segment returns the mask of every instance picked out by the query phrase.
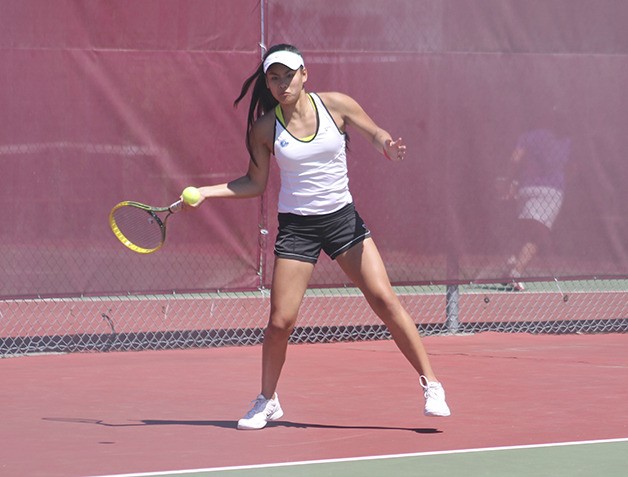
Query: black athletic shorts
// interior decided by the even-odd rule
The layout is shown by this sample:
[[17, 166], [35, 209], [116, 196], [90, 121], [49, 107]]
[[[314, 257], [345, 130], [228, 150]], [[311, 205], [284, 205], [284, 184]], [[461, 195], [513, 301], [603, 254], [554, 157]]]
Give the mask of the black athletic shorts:
[[354, 204], [350, 203], [339, 210], [329, 214], [305, 216], [289, 213], [278, 213], [279, 226], [274, 251], [276, 257], [316, 263], [320, 254], [321, 248], [332, 259], [370, 236], [370, 232], [355, 209]]

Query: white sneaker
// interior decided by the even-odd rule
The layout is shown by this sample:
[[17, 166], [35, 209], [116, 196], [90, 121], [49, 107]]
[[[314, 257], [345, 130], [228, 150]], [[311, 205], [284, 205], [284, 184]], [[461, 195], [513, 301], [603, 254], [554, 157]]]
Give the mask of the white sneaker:
[[445, 399], [445, 392], [442, 386], [439, 382], [429, 382], [425, 376], [420, 376], [420, 383], [424, 390], [425, 404], [424, 415], [429, 416], [445, 417], [450, 415], [451, 413]]
[[241, 419], [238, 422], [237, 428], [241, 430], [255, 430], [264, 428], [269, 421], [280, 419], [283, 415], [283, 411], [280, 405], [277, 393], [275, 393], [272, 399], [267, 399], [261, 394], [254, 400], [252, 409]]
[[516, 269], [512, 269], [510, 274], [513, 279], [511, 283], [510, 284], [511, 288], [515, 291], [525, 291], [525, 285], [517, 280], [521, 277], [521, 275]]
[[513, 281], [510, 285], [513, 290], [516, 291], [525, 291], [526, 288], [524, 284], [525, 283]]

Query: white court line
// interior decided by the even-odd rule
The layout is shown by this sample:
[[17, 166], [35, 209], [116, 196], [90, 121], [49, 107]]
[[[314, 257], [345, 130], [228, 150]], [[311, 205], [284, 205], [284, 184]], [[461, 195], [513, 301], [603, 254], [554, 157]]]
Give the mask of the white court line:
[[147, 477], [163, 475], [183, 475], [197, 473], [203, 473], [242, 470], [248, 470], [283, 467], [336, 463], [404, 458], [441, 455], [461, 454], [515, 450], [545, 448], [622, 442], [628, 442], [628, 438], [618, 438], [614, 439], [581, 441], [541, 444], [468, 449], [399, 454], [336, 459], [289, 462], [271, 464], [238, 466], [198, 469], [167, 471], [144, 473], [118, 474], [95, 476], [91, 477]]

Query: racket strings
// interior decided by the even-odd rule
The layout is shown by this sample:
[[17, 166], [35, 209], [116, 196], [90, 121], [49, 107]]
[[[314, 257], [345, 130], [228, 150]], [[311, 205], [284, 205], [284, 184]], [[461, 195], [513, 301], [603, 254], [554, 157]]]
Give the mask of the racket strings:
[[164, 238], [163, 229], [163, 225], [159, 219], [148, 211], [132, 206], [123, 206], [113, 212], [113, 220], [118, 230], [128, 242], [143, 249], [150, 250], [158, 248], [162, 243]]

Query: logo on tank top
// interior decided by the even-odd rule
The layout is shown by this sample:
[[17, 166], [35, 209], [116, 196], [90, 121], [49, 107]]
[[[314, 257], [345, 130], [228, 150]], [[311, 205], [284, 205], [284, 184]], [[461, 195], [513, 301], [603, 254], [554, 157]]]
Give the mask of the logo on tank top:
[[290, 142], [285, 139], [283, 139], [280, 141], [280, 145], [282, 148], [287, 146], [289, 143]]

